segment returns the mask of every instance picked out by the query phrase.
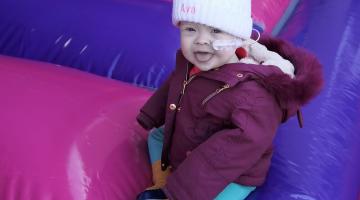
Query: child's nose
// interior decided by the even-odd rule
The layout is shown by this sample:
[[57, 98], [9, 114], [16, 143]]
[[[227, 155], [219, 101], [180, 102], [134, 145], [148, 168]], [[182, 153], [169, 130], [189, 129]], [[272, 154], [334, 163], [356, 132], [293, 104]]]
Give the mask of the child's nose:
[[210, 45], [211, 41], [210, 36], [208, 34], [204, 33], [200, 33], [196, 39], [195, 42], [195, 44], [204, 45]]

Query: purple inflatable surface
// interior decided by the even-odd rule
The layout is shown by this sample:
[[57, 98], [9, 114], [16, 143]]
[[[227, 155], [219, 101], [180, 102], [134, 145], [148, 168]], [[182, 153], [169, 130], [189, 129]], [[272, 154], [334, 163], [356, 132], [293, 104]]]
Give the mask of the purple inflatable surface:
[[[171, 2], [159, 0], [71, 0], [66, 0], [56, 3], [52, 1], [40, 0], [18, 1], [10, 0], [0, 0], [0, 53], [11, 56], [21, 57], [69, 66], [103, 76], [151, 88], [157, 88], [174, 67], [175, 53], [179, 46], [179, 35], [177, 29], [171, 24]], [[270, 33], [276, 24], [276, 30], [280, 29], [299, 0], [253, 0], [253, 8], [255, 21]]]
[[320, 96], [303, 110], [305, 125], [303, 129], [297, 128], [296, 120], [292, 120], [280, 128], [275, 144], [277, 150], [273, 157], [272, 164], [268, 179], [265, 185], [257, 190], [249, 199], [259, 199], [266, 200], [270, 199], [283, 200], [295, 199], [308, 200], [360, 200], [360, 194], [360, 81], [360, 13], [360, 2], [348, 0], [340, 1], [312, 1], [303, 1], [295, 14], [282, 32], [281, 37], [291, 40], [295, 43], [308, 49], [316, 54], [324, 66], [326, 83], [325, 87]]
[[0, 53], [7, 55], [21, 57], [69, 66], [103, 76], [153, 88], [158, 87], [163, 80], [171, 72], [175, 56], [175, 51], [180, 46], [176, 28], [171, 25], [171, 4], [160, 0], [87, 0], [69, 0], [59, 1], [35, 0], [26, 1], [0, 0]]

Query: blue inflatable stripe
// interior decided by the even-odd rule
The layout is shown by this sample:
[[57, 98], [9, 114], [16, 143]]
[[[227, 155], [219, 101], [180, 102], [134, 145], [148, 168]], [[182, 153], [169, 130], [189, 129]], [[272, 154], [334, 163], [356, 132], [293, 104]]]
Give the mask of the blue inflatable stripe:
[[288, 8], [286, 10], [281, 18], [274, 28], [272, 32], [273, 37], [274, 36], [277, 36], [284, 26], [295, 10], [298, 4], [299, 4], [299, 0], [292, 0], [289, 4]]

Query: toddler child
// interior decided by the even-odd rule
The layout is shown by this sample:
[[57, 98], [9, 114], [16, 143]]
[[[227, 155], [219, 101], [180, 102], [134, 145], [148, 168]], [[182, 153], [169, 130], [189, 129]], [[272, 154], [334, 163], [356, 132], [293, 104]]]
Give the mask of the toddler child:
[[138, 122], [147, 130], [151, 130], [148, 141], [154, 185], [138, 195], [138, 199], [206, 200], [215, 199], [219, 200], [244, 199], [257, 187], [264, 183], [270, 164], [273, 151], [272, 143], [278, 126], [297, 113], [300, 120], [299, 109], [319, 92], [322, 84], [322, 74], [320, 65], [314, 56], [281, 40], [262, 36], [258, 42], [250, 38], [253, 25], [250, 0], [173, 0], [173, 24], [180, 28], [181, 48], [177, 53], [176, 67], [164, 84], [155, 92], [142, 108], [137, 118]]

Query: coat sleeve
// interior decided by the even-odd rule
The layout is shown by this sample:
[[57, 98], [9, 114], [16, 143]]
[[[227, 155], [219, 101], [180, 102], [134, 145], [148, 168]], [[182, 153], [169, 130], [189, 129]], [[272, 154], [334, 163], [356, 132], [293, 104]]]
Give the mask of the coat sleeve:
[[157, 89], [154, 93], [144, 105], [140, 110], [140, 112], [136, 118], [138, 122], [144, 129], [149, 130], [155, 127], [159, 127], [163, 125], [165, 121], [166, 107], [168, 96], [169, 87], [171, 80], [173, 76], [173, 72], [168, 78], [161, 86], [159, 89]]
[[234, 102], [234, 108], [231, 112], [231, 117], [232, 123], [237, 127], [230, 129], [222, 130], [216, 133], [203, 143], [196, 148], [192, 152], [178, 167], [169, 177], [167, 181], [167, 185], [163, 188], [165, 192], [171, 200], [190, 199], [196, 199], [207, 200], [214, 199], [227, 185], [235, 180], [255, 164], [261, 157], [272, 143], [277, 128], [280, 122], [280, 111], [278, 106], [274, 97], [263, 88], [253, 81], [242, 84], [241, 89], [243, 100], [239, 103]]

